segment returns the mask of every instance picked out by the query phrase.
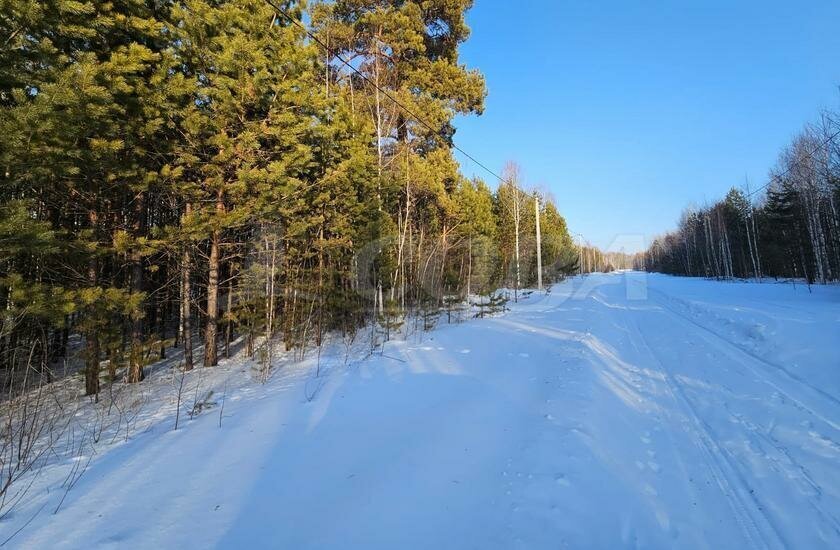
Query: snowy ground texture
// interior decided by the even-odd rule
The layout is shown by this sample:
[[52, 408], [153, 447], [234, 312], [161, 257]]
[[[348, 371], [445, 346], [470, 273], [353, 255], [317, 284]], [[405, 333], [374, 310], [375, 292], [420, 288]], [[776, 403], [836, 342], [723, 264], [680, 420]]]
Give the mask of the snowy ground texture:
[[[42, 470], [25, 501], [0, 526], [3, 540], [29, 522], [6, 546], [33, 548], [482, 548], [840, 548], [840, 287], [807, 287], [777, 284], [727, 283], [628, 273], [578, 278], [554, 287], [549, 295], [534, 294], [502, 316], [452, 325], [385, 345], [384, 354], [340, 367], [341, 361], [315, 382], [309, 362], [277, 372], [265, 386], [250, 381], [247, 365], [233, 360], [209, 376], [219, 396], [221, 380], [228, 380], [220, 428], [220, 404], [173, 431], [174, 406], [155, 403], [129, 438], [97, 447], [95, 454], [71, 456]], [[81, 460], [87, 467], [68, 493], [61, 486]], [[157, 387], [174, 385], [160, 374]]]

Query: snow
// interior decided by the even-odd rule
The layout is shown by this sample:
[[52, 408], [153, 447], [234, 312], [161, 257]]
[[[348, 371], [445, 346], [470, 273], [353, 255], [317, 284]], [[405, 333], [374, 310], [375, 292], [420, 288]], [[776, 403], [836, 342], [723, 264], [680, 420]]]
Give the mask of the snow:
[[[548, 295], [534, 293], [502, 315], [446, 326], [393, 341], [368, 359], [346, 359], [339, 346], [321, 356], [321, 378], [314, 378], [314, 358], [280, 368], [264, 386], [252, 380], [250, 364], [242, 357], [189, 375], [192, 385], [205, 376], [200, 392], [213, 388], [215, 405], [192, 419], [183, 417], [174, 432], [173, 373], [157, 372], [146, 382], [145, 407], [126, 438], [63, 455], [41, 470], [25, 500], [0, 525], [0, 540], [25, 526], [6, 546], [29, 548], [221, 547], [330, 548], [672, 548], [839, 548], [840, 536], [840, 287], [804, 287], [778, 284], [728, 283], [627, 272], [576, 278], [553, 287]], [[76, 463], [87, 464], [70, 491], [60, 488]], [[89, 404], [77, 414], [91, 418]]]

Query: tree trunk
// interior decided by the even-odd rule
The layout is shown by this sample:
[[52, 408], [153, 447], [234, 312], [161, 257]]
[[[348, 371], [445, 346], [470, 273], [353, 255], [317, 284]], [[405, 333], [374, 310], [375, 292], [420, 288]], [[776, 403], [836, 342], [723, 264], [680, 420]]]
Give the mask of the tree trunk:
[[[192, 336], [191, 313], [191, 289], [190, 278], [191, 272], [190, 243], [186, 243], [184, 249], [182, 256], [182, 279], [181, 284], [182, 288], [181, 303], [182, 327], [182, 342], [184, 349], [184, 369], [188, 371], [193, 369], [193, 349]], [[191, 210], [188, 203], [185, 210], [188, 215]]]
[[164, 360], [166, 357], [166, 328], [169, 299], [169, 286], [164, 277], [161, 283], [165, 289], [163, 298], [158, 305], [158, 324], [159, 346], [159, 359]]
[[[95, 395], [98, 403], [98, 393], [100, 388], [99, 379], [99, 366], [100, 344], [96, 327], [90, 327], [85, 336], [86, 343], [85, 358], [85, 395]], [[88, 281], [91, 287], [96, 287], [97, 281], [98, 266], [96, 257], [92, 257], [89, 261], [88, 266]], [[98, 217], [95, 212], [91, 212], [89, 217], [94, 228]]]
[[[217, 335], [218, 331], [218, 303], [219, 281], [220, 253], [221, 230], [217, 228], [212, 232], [209, 262], [209, 273], [207, 291], [207, 318], [205, 330], [205, 346], [204, 363], [205, 367], [218, 365]], [[216, 209], [217, 215], [221, 216], [225, 210], [222, 190], [217, 193]]]
[[226, 317], [225, 326], [225, 349], [224, 353], [226, 358], [230, 358], [230, 346], [233, 334], [233, 320], [232, 316], [233, 296], [233, 269], [229, 268], [227, 291], [227, 300], [225, 316]]
[[[143, 380], [143, 328], [144, 304], [142, 304], [132, 318], [131, 327], [131, 346], [129, 368], [127, 383], [137, 383]], [[143, 292], [143, 272], [142, 255], [136, 243], [131, 253], [131, 294], [135, 295]], [[145, 193], [141, 192], [135, 198], [135, 217], [133, 230], [133, 239], [139, 239], [145, 223]]]

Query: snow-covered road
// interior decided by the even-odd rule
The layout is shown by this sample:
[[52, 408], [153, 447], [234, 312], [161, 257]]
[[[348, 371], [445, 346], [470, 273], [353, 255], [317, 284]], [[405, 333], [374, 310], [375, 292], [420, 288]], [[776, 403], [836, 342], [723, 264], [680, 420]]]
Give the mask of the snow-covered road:
[[[386, 353], [331, 376], [312, 402], [305, 400], [306, 377], [292, 377], [230, 398], [221, 429], [216, 414], [201, 416], [176, 433], [168, 423], [96, 458], [56, 515], [40, 514], [8, 546], [150, 548], [546, 548], [840, 548], [840, 287], [794, 288], [790, 285], [725, 283], [628, 273], [592, 276], [555, 286], [547, 297], [536, 293], [502, 316], [449, 326], [384, 347]], [[36, 499], [16, 515], [20, 523], [40, 504]]]

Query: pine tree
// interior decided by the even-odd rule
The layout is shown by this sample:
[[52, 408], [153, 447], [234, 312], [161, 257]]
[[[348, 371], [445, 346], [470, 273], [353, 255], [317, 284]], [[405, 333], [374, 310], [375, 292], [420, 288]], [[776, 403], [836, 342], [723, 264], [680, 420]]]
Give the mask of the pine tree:
[[[392, 238], [393, 248], [379, 251], [384, 257], [395, 256], [395, 269], [380, 273], [375, 284], [400, 303], [428, 301], [439, 304], [442, 297], [445, 272], [452, 241], [451, 201], [449, 197], [460, 179], [449, 146], [454, 131], [450, 122], [456, 114], [481, 113], [485, 94], [483, 79], [479, 74], [458, 64], [458, 46], [469, 36], [463, 15], [472, 3], [468, 1], [379, 1], [353, 2], [341, 1], [317, 4], [314, 18], [320, 39], [330, 47], [333, 56], [327, 58], [336, 82], [344, 82], [351, 91], [351, 109], [355, 116], [368, 116], [373, 132], [371, 139], [376, 152], [377, 195], [396, 230]], [[363, 78], [345, 68], [339, 59], [355, 58]]]
[[[207, 241], [206, 317], [204, 366], [213, 366], [218, 360], [217, 346], [221, 276], [229, 250], [225, 239], [246, 221], [258, 220], [271, 213], [266, 207], [291, 196], [306, 183], [303, 178], [312, 159], [309, 116], [314, 92], [313, 49], [303, 44], [300, 30], [276, 14], [273, 8], [259, 0], [234, 0], [222, 3], [194, 0], [176, 8], [178, 56], [195, 86], [193, 100], [184, 116], [183, 129], [185, 140], [181, 145], [176, 163], [180, 176], [175, 182], [186, 201], [194, 206], [189, 230], [204, 234]], [[285, 8], [294, 12], [293, 1]]]
[[[24, 193], [34, 201], [35, 216], [66, 232], [57, 233], [73, 251], [63, 274], [82, 295], [77, 305], [85, 310], [88, 364], [87, 389], [96, 393], [99, 350], [98, 331], [108, 320], [94, 318], [99, 310], [122, 311], [130, 304], [136, 358], [139, 354], [145, 294], [142, 287], [143, 256], [151, 252], [144, 218], [148, 204], [146, 198], [160, 163], [160, 146], [168, 143], [162, 137], [168, 105], [162, 100], [171, 68], [162, 52], [166, 45], [164, 25], [157, 19], [165, 9], [137, 1], [120, 3], [59, 1], [53, 3], [13, 2], [6, 20], [10, 48], [4, 52], [0, 95], [4, 109], [2, 128], [6, 189], [11, 193]], [[124, 281], [112, 280], [116, 273], [105, 273], [101, 258], [113, 253], [130, 255], [134, 266], [130, 292], [106, 294], [114, 301], [106, 307], [100, 302], [93, 310], [86, 309], [87, 298]], [[128, 376], [134, 381], [141, 375], [136, 360]], [[121, 207], [132, 204], [130, 215]], [[74, 276], [85, 272], [84, 281]]]
[[544, 200], [540, 203], [545, 205], [541, 212], [542, 248], [542, 264], [547, 274], [547, 281], [558, 281], [578, 271], [579, 267], [579, 255], [568, 231], [566, 222], [552, 201]]

